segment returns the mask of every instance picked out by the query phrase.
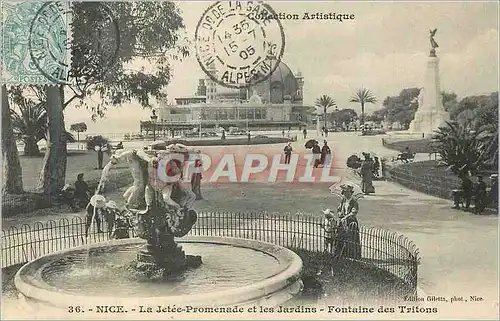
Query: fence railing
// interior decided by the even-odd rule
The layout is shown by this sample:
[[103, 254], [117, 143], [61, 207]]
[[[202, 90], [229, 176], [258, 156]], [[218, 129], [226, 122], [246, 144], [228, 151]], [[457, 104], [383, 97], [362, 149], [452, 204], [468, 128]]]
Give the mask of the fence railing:
[[458, 179], [450, 175], [449, 177], [433, 175], [422, 173], [415, 174], [412, 168], [402, 165], [400, 166], [391, 166], [388, 168], [386, 178], [400, 184], [408, 188], [430, 195], [451, 200], [451, 192], [460, 185]]
[[[268, 242], [294, 249], [301, 249], [314, 252], [323, 252], [325, 246], [324, 241], [325, 235], [321, 223], [321, 218], [303, 214], [295, 214], [279, 215], [263, 213], [226, 213], [200, 212], [198, 220], [189, 234], [193, 236], [220, 236], [244, 238]], [[70, 220], [65, 218], [57, 221], [38, 222], [32, 225], [23, 225], [19, 227], [11, 227], [2, 231], [1, 264], [2, 268], [26, 262], [56, 251], [68, 249], [86, 244], [109, 240], [108, 233], [97, 233], [96, 226], [90, 229], [89, 237], [85, 237], [85, 222], [83, 218], [75, 217]], [[361, 225], [359, 229], [361, 248], [361, 257], [351, 259], [388, 272], [400, 280], [398, 288], [394, 290], [400, 294], [416, 294], [417, 282], [417, 270], [419, 262], [419, 252], [415, 244], [403, 235], [377, 228], [368, 228]], [[130, 236], [135, 237], [134, 230], [130, 229]], [[106, 232], [107, 226], [102, 226]]]

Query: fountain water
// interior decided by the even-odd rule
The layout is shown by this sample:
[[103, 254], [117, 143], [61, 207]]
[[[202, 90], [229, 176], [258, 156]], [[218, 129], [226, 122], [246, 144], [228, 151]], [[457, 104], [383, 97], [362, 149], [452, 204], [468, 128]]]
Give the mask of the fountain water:
[[[65, 309], [76, 302], [84, 302], [88, 305], [137, 305], [137, 298], [147, 296], [148, 305], [172, 304], [212, 306], [229, 306], [235, 304], [254, 304], [277, 305], [289, 300], [301, 291], [302, 283], [299, 277], [303, 261], [293, 252], [280, 246], [253, 240], [222, 237], [185, 237], [197, 220], [197, 214], [193, 209], [185, 208], [175, 211], [165, 204], [161, 192], [150, 185], [150, 170], [157, 163], [157, 159], [140, 151], [128, 151], [114, 158], [110, 164], [126, 159], [134, 179], [133, 187], [126, 192], [127, 204], [126, 209], [137, 216], [136, 233], [140, 239], [125, 239], [108, 241], [47, 255], [28, 263], [19, 270], [15, 278], [16, 287], [27, 302], [53, 306]], [[107, 164], [98, 187], [106, 180], [111, 167]], [[193, 255], [186, 255], [179, 243], [183, 244]], [[82, 273], [89, 266], [93, 273]], [[86, 251], [88, 250], [88, 262], [84, 259]], [[176, 242], [175, 237], [184, 237]], [[100, 195], [94, 195], [95, 202]], [[146, 204], [141, 209], [140, 204]], [[175, 214], [178, 219], [172, 219]], [[204, 258], [202, 265], [201, 254]]]

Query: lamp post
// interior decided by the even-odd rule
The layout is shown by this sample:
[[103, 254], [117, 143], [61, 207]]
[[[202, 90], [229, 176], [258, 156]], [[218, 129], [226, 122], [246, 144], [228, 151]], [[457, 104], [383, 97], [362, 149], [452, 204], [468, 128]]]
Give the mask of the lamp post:
[[200, 112], [198, 116], [199, 124], [199, 140], [201, 140], [202, 136], [202, 120], [201, 109]]
[[156, 123], [158, 116], [157, 117], [156, 112], [153, 108], [152, 113], [151, 118], [150, 116], [153, 126], [153, 141], [156, 141]]

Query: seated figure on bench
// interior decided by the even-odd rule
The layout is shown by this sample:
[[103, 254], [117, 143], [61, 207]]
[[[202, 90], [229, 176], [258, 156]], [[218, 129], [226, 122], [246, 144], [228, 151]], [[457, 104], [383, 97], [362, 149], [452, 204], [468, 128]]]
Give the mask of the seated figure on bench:
[[409, 147], [406, 147], [402, 153], [398, 155], [398, 156], [397, 160], [401, 160], [403, 162], [408, 163], [408, 162], [413, 160], [415, 155], [415, 154], [410, 151]]

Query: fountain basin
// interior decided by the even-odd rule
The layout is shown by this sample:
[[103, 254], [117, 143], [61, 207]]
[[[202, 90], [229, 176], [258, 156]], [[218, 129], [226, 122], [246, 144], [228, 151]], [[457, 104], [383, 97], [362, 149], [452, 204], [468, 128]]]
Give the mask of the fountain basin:
[[[134, 283], [126, 283], [122, 289], [119, 284], [106, 285], [96, 274], [94, 281], [98, 291], [85, 292], [85, 286], [80, 290], [71, 287], [73, 279], [63, 263], [62, 270], [54, 269], [54, 262], [66, 262], [65, 259], [78, 257], [89, 249], [93, 252], [124, 249], [130, 247], [143, 245], [146, 241], [139, 239], [115, 240], [83, 246], [46, 255], [25, 264], [15, 276], [15, 285], [21, 295], [30, 306], [37, 306], [45, 311], [45, 307], [67, 311], [69, 306], [84, 305], [83, 309], [106, 305], [118, 305], [130, 310], [137, 309], [139, 305], [160, 306], [168, 305], [202, 307], [219, 307], [259, 305], [274, 306], [284, 303], [300, 293], [302, 286], [300, 276], [302, 261], [298, 255], [283, 247], [260, 241], [237, 238], [199, 236], [201, 237], [186, 237], [176, 242], [185, 248], [187, 254], [202, 255], [203, 264], [201, 270], [195, 269], [184, 277], [189, 281], [191, 277], [198, 282], [178, 283], [174, 286], [168, 283], [144, 285], [138, 283], [136, 287], [145, 287], [143, 291], [132, 291], [135, 287]], [[234, 275], [220, 275], [219, 267], [227, 267]], [[172, 290], [173, 286], [183, 291]], [[88, 282], [92, 282], [93, 274], [90, 278]], [[105, 289], [112, 290], [108, 294]]]

